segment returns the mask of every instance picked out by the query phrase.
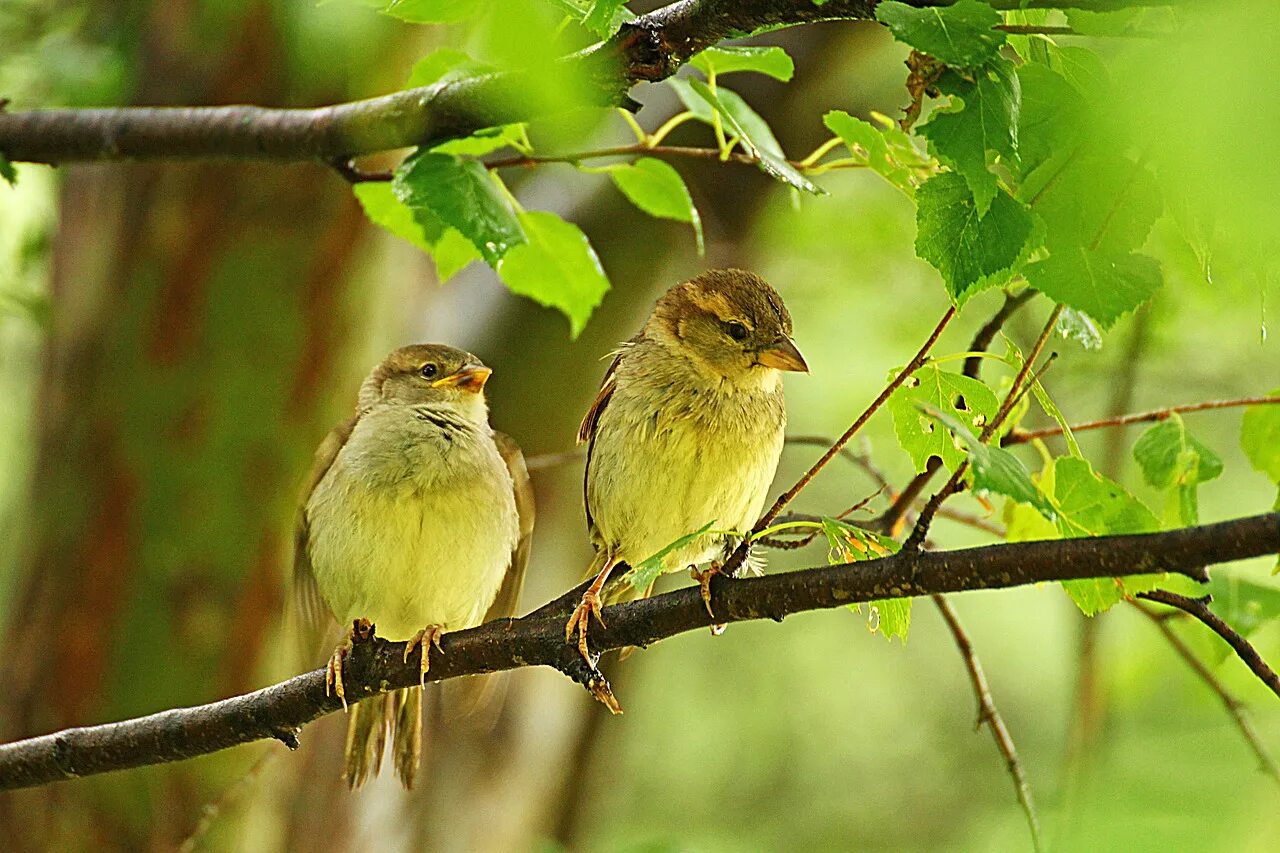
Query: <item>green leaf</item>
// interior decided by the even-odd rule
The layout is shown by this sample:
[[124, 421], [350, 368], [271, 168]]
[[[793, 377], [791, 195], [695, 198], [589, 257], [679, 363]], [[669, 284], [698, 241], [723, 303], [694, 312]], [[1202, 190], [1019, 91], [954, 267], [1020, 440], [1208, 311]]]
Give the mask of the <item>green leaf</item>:
[[16, 170], [11, 161], [2, 153], [0, 153], [0, 178], [7, 182], [11, 186], [16, 186], [17, 180], [17, 175]]
[[540, 304], [560, 310], [570, 321], [571, 337], [577, 337], [609, 288], [609, 282], [602, 269], [599, 260], [586, 237], [578, 227], [551, 213], [534, 211], [520, 214], [519, 223], [528, 241], [510, 249], [497, 266], [499, 276], [514, 293], [532, 298]]
[[1168, 491], [1165, 518], [1168, 525], [1193, 525], [1199, 522], [1197, 490], [1199, 484], [1216, 478], [1221, 475], [1223, 468], [1222, 460], [1209, 448], [1189, 434], [1181, 417], [1175, 414], [1149, 429], [1135, 443], [1132, 454], [1142, 469], [1146, 482], [1155, 488]]
[[[1035, 380], [1031, 387], [1032, 394], [1044, 412], [1056, 422], [1061, 429], [1064, 440], [1071, 456], [1083, 458], [1082, 452], [1066, 418], [1050, 397], [1042, 382]], [[1006, 350], [1004, 360], [1016, 371], [1020, 371], [1025, 363], [1023, 354], [1013, 341], [1005, 336]]]
[[396, 197], [411, 209], [429, 211], [441, 221], [457, 230], [473, 244], [488, 264], [495, 265], [512, 247], [525, 243], [526, 237], [509, 203], [483, 165], [473, 160], [464, 160], [455, 156], [433, 152], [420, 152], [407, 159], [397, 170], [392, 184]]
[[896, 540], [832, 517], [822, 517], [821, 522], [823, 532], [828, 542], [828, 563], [832, 565], [876, 559], [899, 551], [901, 546]]
[[482, 0], [391, 0], [380, 10], [385, 14], [410, 23], [455, 23], [471, 17], [480, 7]]
[[804, 177], [796, 168], [789, 163], [767, 123], [736, 94], [722, 88], [714, 92], [700, 80], [693, 79], [688, 81], [693, 90], [716, 111], [721, 115], [726, 131], [738, 138], [741, 145], [748, 154], [758, 159], [760, 168], [768, 174], [796, 188], [815, 194], [826, 194], [823, 190]]
[[[926, 407], [954, 419], [968, 428], [979, 430], [995, 416], [999, 405], [994, 393], [981, 382], [961, 374], [943, 371], [937, 364], [927, 363], [894, 391], [887, 403], [893, 418], [895, 430], [899, 443], [911, 458], [917, 472], [924, 471], [931, 456], [938, 456], [948, 468], [953, 470], [965, 459], [965, 453], [946, 429], [938, 428], [931, 418], [922, 413], [921, 407]], [[962, 398], [965, 409], [957, 408]]]
[[693, 532], [681, 536], [651, 556], [633, 566], [624, 578], [628, 585], [638, 591], [646, 590], [663, 572], [663, 561], [667, 555], [687, 545], [708, 532], [715, 524], [714, 520]]
[[754, 71], [784, 82], [790, 81], [794, 74], [794, 62], [783, 48], [775, 46], [720, 46], [708, 48], [694, 57], [689, 64], [709, 75], [713, 74], [717, 76], [740, 71]]
[[415, 63], [405, 84], [405, 88], [417, 88], [481, 73], [493, 69], [474, 60], [464, 52], [449, 48], [439, 48]]
[[1062, 247], [1081, 247], [1113, 254], [1132, 251], [1141, 247], [1163, 207], [1159, 186], [1151, 172], [1132, 159], [1104, 150], [1077, 150], [1052, 158], [1026, 178], [1019, 194], [1029, 202], [1048, 227], [1047, 244], [1051, 252]]
[[897, 637], [905, 644], [909, 631], [911, 618], [912, 598], [902, 598], [877, 600], [869, 602], [868, 624], [872, 631], [878, 631], [887, 641]]
[[1255, 582], [1237, 573], [1215, 571], [1208, 586], [1208, 592], [1213, 596], [1213, 610], [1237, 631], [1246, 636], [1280, 618], [1280, 589]]
[[1001, 15], [989, 5], [975, 0], [962, 0], [950, 6], [919, 9], [904, 3], [886, 0], [875, 7], [877, 19], [888, 26], [897, 39], [952, 66], [965, 67], [975, 66], [996, 56], [1006, 38], [1005, 33], [992, 29], [1003, 21]]
[[[697, 120], [709, 125], [713, 123], [716, 110], [691, 85], [691, 78], [670, 77], [664, 82], [675, 92], [686, 110], [691, 112]], [[741, 97], [734, 92], [721, 86], [717, 89], [723, 101]]]
[[623, 9], [625, 0], [593, 0], [582, 22], [585, 27], [601, 38], [608, 38], [631, 16]]
[[972, 294], [988, 286], [1004, 282], [1026, 254], [1035, 230], [1034, 221], [1026, 205], [1000, 191], [984, 214], [979, 211], [964, 179], [954, 173], [941, 173], [927, 180], [917, 191], [917, 235], [915, 246], [917, 255], [931, 264], [941, 273], [948, 292], [959, 305]]
[[1029, 174], [1055, 154], [1065, 150], [1073, 150], [1088, 127], [1088, 108], [1084, 97], [1061, 75], [1042, 64], [1028, 63], [1018, 67], [1017, 73], [1021, 94], [1019, 108], [1018, 148], [1021, 175]]
[[395, 197], [390, 182], [364, 182], [353, 187], [355, 194], [370, 221], [431, 254], [437, 270], [437, 277], [442, 284], [472, 261], [480, 259], [478, 252], [457, 230], [444, 225], [427, 209], [412, 210]]
[[[1054, 466], [1054, 488], [1059, 530], [1065, 538], [1073, 538], [1116, 534], [1153, 532], [1159, 528], [1158, 521], [1148, 508], [1113, 481], [1095, 473], [1087, 460], [1065, 457], [1057, 459]], [[1086, 615], [1092, 615], [1107, 609], [1125, 596], [1152, 589], [1159, 585], [1164, 574], [1131, 577], [1124, 580], [1113, 578], [1098, 578], [1062, 582], [1063, 587]]]
[[930, 149], [938, 159], [963, 175], [976, 201], [979, 213], [983, 215], [999, 191], [998, 180], [990, 168], [993, 154], [1015, 171], [1018, 161], [1018, 128], [1020, 112], [1021, 90], [1019, 79], [1010, 61], [999, 58], [974, 69], [971, 81], [953, 72], [945, 74], [938, 84], [940, 91], [952, 97], [952, 106], [935, 110], [928, 122], [920, 127], [918, 133], [929, 141]]
[[890, 126], [880, 129], [839, 109], [824, 114], [824, 124], [844, 142], [853, 156], [863, 159], [868, 167], [909, 196], [914, 196], [916, 190], [915, 173], [911, 167], [927, 165], [926, 160], [911, 142], [908, 136], [895, 126]]
[[953, 432], [967, 447], [974, 491], [980, 494], [997, 494], [1032, 506], [1048, 519], [1054, 519], [1056, 515], [1053, 505], [1034, 482], [1026, 468], [1015, 455], [997, 446], [983, 444], [974, 433], [958, 420], [934, 409], [925, 407], [923, 411]]
[[438, 280], [442, 283], [446, 282], [471, 263], [481, 259], [479, 252], [472, 243], [454, 228], [446, 228], [431, 253], [436, 269]]
[[667, 163], [656, 158], [644, 157], [632, 163], [614, 167], [609, 170], [610, 177], [621, 192], [634, 204], [649, 215], [689, 223], [693, 226], [699, 255], [703, 254], [703, 235], [700, 217], [687, 188], [679, 173]]
[[451, 154], [470, 157], [480, 157], [506, 147], [521, 147], [524, 143], [524, 124], [510, 124], [492, 128], [488, 128], [477, 131], [469, 136], [445, 141], [431, 146], [430, 150], [436, 153]]
[[1124, 8], [1111, 11], [1097, 12], [1074, 9], [1066, 10], [1068, 25], [1077, 32], [1084, 35], [1103, 36], [1125, 36], [1133, 33], [1139, 20], [1144, 16], [1147, 10], [1139, 8]]
[[[1280, 404], [1258, 404], [1246, 408], [1243, 419], [1240, 444], [1252, 467], [1266, 476], [1275, 484], [1280, 485]], [[1280, 387], [1271, 392], [1271, 396], [1280, 396]]]
[[1148, 300], [1162, 284], [1162, 276], [1158, 264], [1148, 256], [1134, 253], [1110, 253], [1078, 246], [1057, 248], [1050, 257], [1027, 267], [1025, 274], [1031, 286], [1053, 299], [1086, 313], [1104, 327], [1109, 328], [1122, 315], [1135, 309]]

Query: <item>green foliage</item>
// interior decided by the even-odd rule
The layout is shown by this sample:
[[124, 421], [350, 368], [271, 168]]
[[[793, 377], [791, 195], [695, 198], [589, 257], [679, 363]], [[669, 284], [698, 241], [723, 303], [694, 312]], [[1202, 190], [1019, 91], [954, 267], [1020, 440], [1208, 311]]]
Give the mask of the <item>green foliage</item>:
[[[838, 519], [824, 516], [821, 520], [822, 530], [828, 542], [828, 563], [832, 565], [876, 559], [889, 554], [898, 552], [900, 544], [891, 538], [868, 531]], [[909, 632], [912, 604], [910, 596], [868, 602], [868, 626], [872, 632], [878, 632], [888, 641], [896, 637], [905, 643]], [[855, 612], [861, 612], [861, 605], [854, 604], [849, 607]]]
[[420, 24], [449, 23], [463, 21], [477, 13], [482, 6], [483, 0], [392, 0], [378, 3], [383, 13], [407, 22]]
[[592, 0], [588, 9], [582, 20], [583, 25], [594, 34], [602, 38], [606, 38], [612, 35], [627, 20], [632, 16], [625, 9], [625, 0]]
[[518, 219], [526, 240], [510, 249], [497, 265], [498, 274], [512, 292], [531, 298], [543, 305], [558, 309], [569, 318], [572, 337], [577, 337], [592, 312], [609, 288], [609, 284], [598, 259], [588, 240], [578, 227], [549, 212], [529, 212], [519, 214]]
[[736, 94], [722, 88], [714, 91], [705, 83], [693, 78], [688, 84], [720, 117], [727, 131], [734, 135], [747, 153], [758, 159], [760, 168], [768, 174], [796, 188], [815, 194], [825, 194], [823, 190], [804, 177], [787, 159], [767, 123]]
[[909, 196], [914, 196], [916, 189], [916, 170], [929, 164], [911, 142], [910, 138], [890, 121], [886, 121], [884, 128], [878, 128], [841, 110], [834, 110], [824, 114], [824, 124], [844, 142], [853, 156], [862, 159], [868, 167]]
[[412, 210], [427, 210], [442, 222], [456, 229], [473, 244], [487, 263], [494, 266], [512, 247], [526, 242], [526, 236], [509, 202], [482, 164], [452, 155], [429, 152], [421, 152], [409, 158], [398, 168], [392, 185], [397, 198]]
[[1198, 523], [1197, 485], [1219, 477], [1223, 469], [1222, 461], [1213, 451], [1188, 433], [1182, 418], [1176, 413], [1146, 431], [1135, 444], [1132, 454], [1142, 469], [1144, 478], [1149, 485], [1168, 492], [1168, 503], [1165, 514], [1166, 524], [1192, 525]]
[[446, 226], [427, 209], [412, 210], [396, 197], [389, 182], [366, 182], [355, 186], [354, 192], [368, 218], [374, 223], [431, 254], [436, 266], [438, 279], [443, 283], [481, 255], [456, 229]]
[[950, 6], [919, 9], [904, 3], [887, 0], [876, 5], [876, 18], [888, 26], [898, 40], [949, 65], [960, 67], [975, 66], [994, 58], [1006, 39], [1005, 33], [992, 29], [1003, 21], [1001, 15], [989, 5], [975, 0], [962, 0]]
[[423, 87], [491, 70], [486, 66], [473, 60], [464, 52], [450, 48], [439, 48], [415, 63], [405, 84], [406, 88]]
[[12, 163], [0, 151], [0, 177], [11, 186], [16, 186], [17, 180], [17, 176], [16, 171]]
[[893, 418], [895, 431], [900, 445], [910, 456], [917, 472], [924, 471], [931, 456], [939, 456], [948, 469], [954, 470], [965, 458], [965, 453], [946, 429], [939, 428], [925, 411], [941, 413], [967, 428], [979, 430], [995, 416], [999, 405], [994, 393], [981, 382], [958, 373], [944, 371], [937, 364], [927, 363], [891, 395], [887, 403]]
[[716, 520], [712, 520], [699, 529], [678, 538], [652, 555], [633, 566], [624, 578], [625, 582], [634, 589], [638, 591], [646, 590], [664, 571], [663, 560], [671, 553], [687, 545], [705, 534], [714, 527]]
[[[1280, 485], [1280, 403], [1249, 406], [1244, 413], [1240, 443], [1245, 454], [1254, 468], [1265, 475], [1276, 485]], [[1271, 392], [1271, 396], [1280, 396], [1280, 387]]]
[[917, 254], [941, 272], [948, 293], [960, 305], [972, 294], [988, 286], [1003, 283], [1024, 255], [1033, 235], [1035, 226], [1029, 210], [1024, 204], [1003, 193], [998, 194], [985, 212], [980, 211], [964, 179], [956, 173], [943, 173], [933, 177], [920, 186], [917, 195]]
[[[1082, 459], [1064, 457], [1056, 460], [1054, 467], [1054, 502], [1056, 507], [1059, 533], [1065, 538], [1153, 532], [1159, 529], [1158, 521], [1148, 508], [1117, 483], [1095, 472], [1090, 463]], [[1120, 579], [1102, 578], [1067, 581], [1061, 584], [1084, 614], [1093, 615], [1109, 608], [1125, 596], [1155, 588], [1162, 579], [1163, 575], [1147, 575]]]
[[667, 163], [651, 157], [643, 157], [631, 163], [610, 167], [609, 174], [615, 185], [640, 209], [652, 216], [690, 223], [694, 229], [699, 254], [703, 254], [703, 237], [701, 221], [685, 183], [677, 171]]
[[740, 71], [752, 71], [766, 75], [783, 82], [789, 82], [794, 74], [794, 62], [783, 48], [775, 46], [720, 46], [708, 48], [693, 58], [689, 63], [709, 76], [717, 76]]
[[1018, 162], [1018, 132], [1021, 92], [1019, 79], [1008, 60], [996, 58], [973, 70], [971, 78], [950, 71], [939, 80], [938, 87], [943, 94], [951, 96], [951, 106], [938, 109], [918, 132], [929, 141], [930, 149], [941, 162], [952, 167], [963, 176], [973, 195], [979, 216], [985, 214], [999, 192], [998, 180], [989, 167], [991, 154], [1008, 168], [1015, 169]]

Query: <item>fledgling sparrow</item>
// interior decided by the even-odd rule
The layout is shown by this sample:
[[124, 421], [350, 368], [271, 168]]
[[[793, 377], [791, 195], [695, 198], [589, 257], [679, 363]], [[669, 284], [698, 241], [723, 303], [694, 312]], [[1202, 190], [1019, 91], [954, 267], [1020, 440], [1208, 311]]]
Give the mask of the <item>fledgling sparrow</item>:
[[[314, 626], [332, 617], [352, 630], [333, 653], [328, 664], [329, 685], [346, 702], [342, 678], [343, 661], [357, 635], [379, 634], [389, 640], [410, 640], [404, 656], [419, 648], [423, 675], [428, 667], [428, 644], [439, 645], [441, 633], [474, 627], [487, 619], [513, 615], [523, 580], [533, 519], [532, 495], [523, 457], [515, 441], [490, 429], [483, 389], [491, 371], [474, 356], [446, 345], [408, 345], [393, 352], [362, 382], [355, 417], [333, 430], [318, 449], [296, 523], [294, 572], [295, 601], [304, 618]], [[377, 774], [388, 733], [393, 737], [396, 770], [405, 787], [411, 787], [421, 751], [421, 687], [374, 696], [349, 708], [345, 777], [353, 788]]]
[[[777, 292], [759, 276], [739, 269], [711, 270], [670, 289], [658, 302], [640, 333], [622, 346], [608, 369], [600, 389], [579, 430], [578, 441], [589, 445], [584, 488], [589, 533], [597, 552], [589, 573], [596, 577], [566, 627], [567, 641], [577, 631], [579, 651], [590, 661], [586, 637], [591, 617], [600, 618], [601, 592], [617, 564], [634, 565], [709, 523], [722, 530], [748, 530], [758, 518], [782, 451], [786, 416], [781, 371], [809, 371], [792, 338], [792, 319]], [[708, 532], [663, 557], [664, 572], [688, 566], [703, 583], [704, 600], [709, 600], [706, 584], [711, 574], [696, 572], [697, 565], [723, 558], [733, 543], [722, 534]]]

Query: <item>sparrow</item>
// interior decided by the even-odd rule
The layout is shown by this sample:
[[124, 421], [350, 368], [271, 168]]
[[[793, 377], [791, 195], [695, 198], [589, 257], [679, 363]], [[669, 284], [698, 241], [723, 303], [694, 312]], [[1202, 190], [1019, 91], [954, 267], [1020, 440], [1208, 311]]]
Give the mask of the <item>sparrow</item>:
[[702, 573], [697, 566], [725, 558], [735, 542], [722, 531], [748, 531], [759, 516], [782, 451], [786, 418], [781, 372], [809, 370], [792, 337], [792, 320], [778, 293], [759, 276], [736, 268], [707, 271], [668, 290], [657, 302], [642, 330], [615, 353], [601, 386], [580, 427], [577, 440], [588, 447], [584, 492], [588, 529], [596, 553], [587, 576], [595, 577], [566, 626], [566, 642], [577, 632], [579, 652], [590, 662], [587, 629], [592, 616], [601, 621], [602, 591], [617, 565], [637, 566], [681, 538], [709, 526], [716, 527], [664, 555], [660, 564], [664, 573], [688, 566], [703, 588], [703, 598], [710, 612], [709, 581], [719, 564]]
[[[356, 640], [377, 633], [389, 640], [408, 640], [404, 660], [417, 648], [424, 682], [429, 664], [428, 643], [439, 648], [441, 635], [514, 613], [523, 580], [533, 522], [532, 493], [523, 457], [514, 440], [490, 428], [483, 389], [492, 371], [471, 353], [434, 343], [397, 348], [375, 367], [360, 387], [355, 416], [333, 430], [318, 448], [297, 516], [294, 541], [294, 602], [304, 622], [320, 631], [326, 623], [352, 627], [327, 663], [327, 686], [345, 701], [343, 662]], [[353, 789], [380, 770], [384, 743], [391, 737], [396, 771], [405, 787], [412, 787], [421, 751], [422, 686], [374, 696], [349, 708], [345, 777]]]

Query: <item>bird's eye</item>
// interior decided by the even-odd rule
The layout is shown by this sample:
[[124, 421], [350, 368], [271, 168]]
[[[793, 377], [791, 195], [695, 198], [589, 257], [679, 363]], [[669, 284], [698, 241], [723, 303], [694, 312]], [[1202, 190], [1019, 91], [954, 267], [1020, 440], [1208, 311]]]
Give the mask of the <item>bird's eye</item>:
[[433, 363], [426, 363], [420, 370], [421, 376], [426, 379], [432, 379], [436, 377], [439, 371], [439, 367]]
[[748, 330], [744, 324], [733, 320], [726, 325], [726, 330], [728, 335], [735, 340], [740, 341], [745, 340], [748, 335]]

